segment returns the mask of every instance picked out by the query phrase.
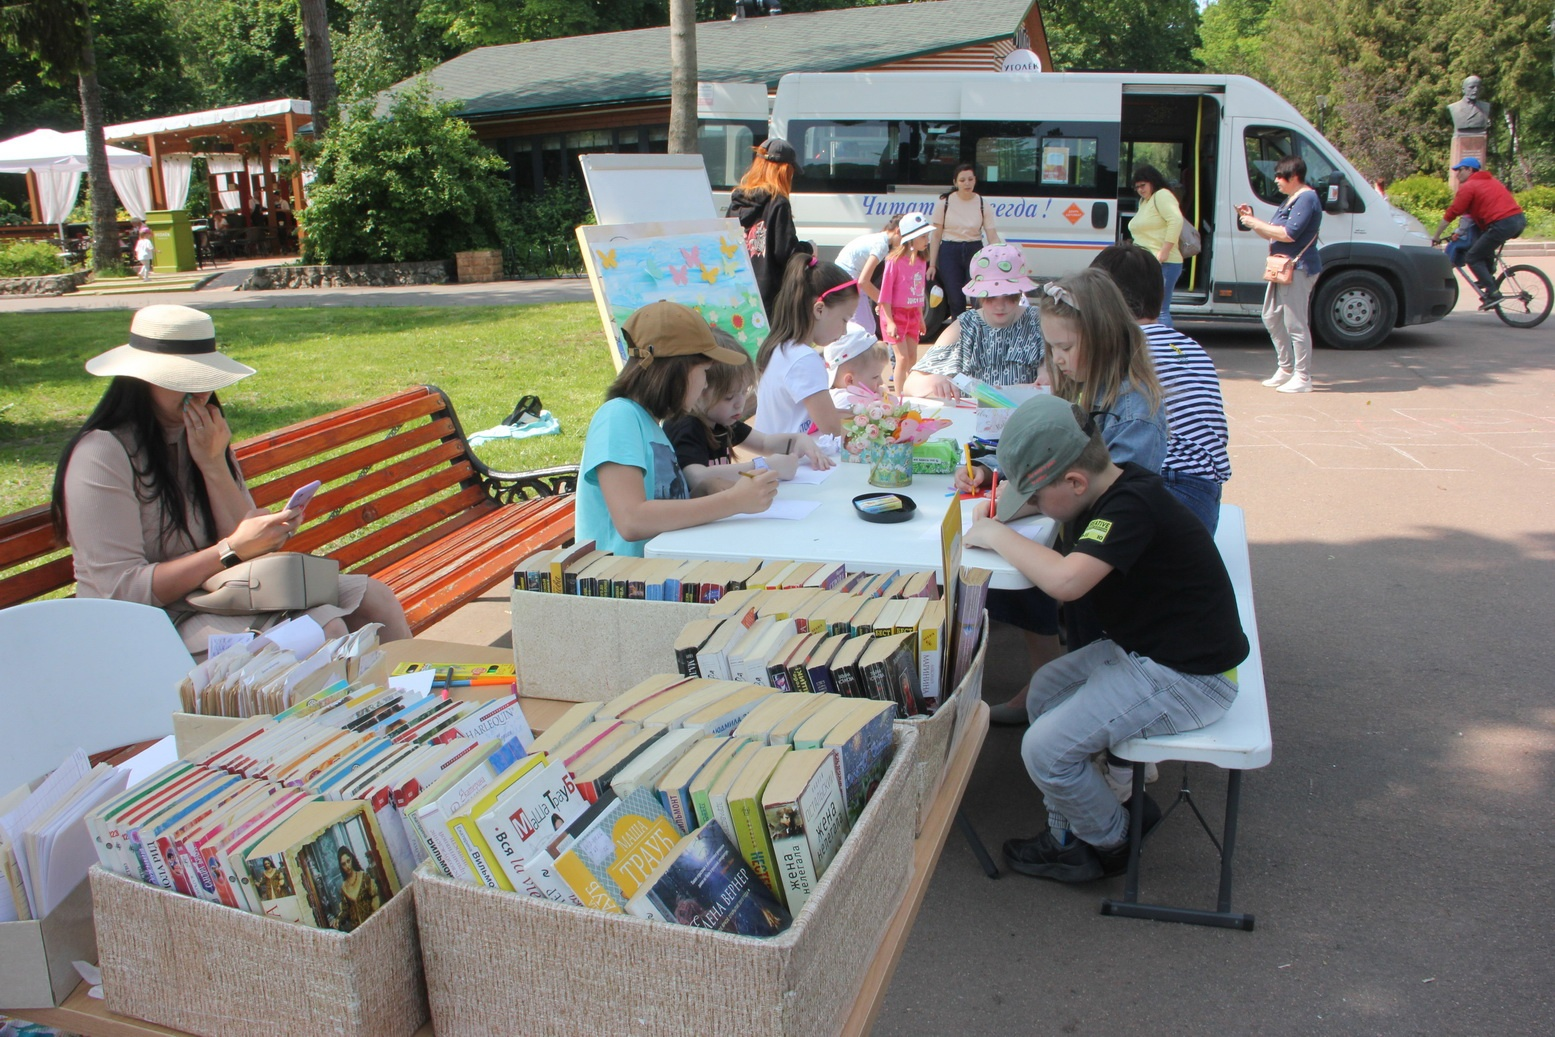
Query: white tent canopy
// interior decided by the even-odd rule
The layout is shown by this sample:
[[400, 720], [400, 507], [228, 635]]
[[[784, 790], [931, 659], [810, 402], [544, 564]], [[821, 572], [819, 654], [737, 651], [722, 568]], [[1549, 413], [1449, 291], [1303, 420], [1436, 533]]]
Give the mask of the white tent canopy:
[[[24, 135], [0, 142], [0, 172], [25, 172], [39, 169], [82, 173], [87, 169], [84, 131], [62, 132], [40, 129]], [[127, 149], [106, 145], [110, 168], [150, 167], [150, 157]]]
[[[34, 173], [38, 183], [41, 212], [33, 214], [41, 223], [62, 224], [74, 205], [82, 172], [87, 170], [85, 131], [62, 132], [40, 129], [0, 143], [0, 172]], [[149, 157], [127, 149], [106, 145], [111, 178], [122, 203], [137, 218], [144, 218], [149, 194]]]

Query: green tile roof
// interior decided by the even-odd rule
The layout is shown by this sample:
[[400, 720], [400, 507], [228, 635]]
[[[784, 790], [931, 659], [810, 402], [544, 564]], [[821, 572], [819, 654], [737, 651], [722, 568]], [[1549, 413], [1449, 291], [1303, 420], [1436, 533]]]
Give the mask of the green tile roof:
[[[842, 71], [874, 66], [921, 54], [1009, 37], [1025, 17], [1034, 0], [922, 0], [912, 3], [703, 23], [697, 25], [698, 77], [701, 81], [766, 82], [771, 88], [786, 73]], [[426, 74], [441, 98], [462, 101], [464, 117], [477, 118], [623, 102], [668, 100], [670, 82], [669, 28], [646, 29], [479, 48], [436, 67]]]

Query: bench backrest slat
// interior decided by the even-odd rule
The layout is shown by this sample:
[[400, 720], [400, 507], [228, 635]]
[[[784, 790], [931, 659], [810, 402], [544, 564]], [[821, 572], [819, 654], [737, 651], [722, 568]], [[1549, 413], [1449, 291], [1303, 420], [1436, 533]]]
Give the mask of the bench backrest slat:
[[0, 608], [21, 603], [70, 585], [74, 580], [73, 562], [69, 555], [62, 557], [0, 580]]
[[[343, 515], [360, 515], [367, 524], [387, 517], [407, 504], [392, 506], [384, 502], [390, 488], [431, 471], [446, 472], [450, 464], [462, 463], [463, 449], [459, 442], [438, 444], [433, 448], [395, 462], [390, 466], [376, 469], [336, 487], [320, 491], [308, 507], [304, 523], [293, 542], [309, 544], [308, 550], [324, 546], [341, 536], [359, 529], [362, 523], [344, 526], [336, 520]], [[405, 503], [412, 503], [419, 497], [411, 496]], [[436, 488], [441, 489], [446, 483], [438, 483]], [[468, 475], [473, 477], [473, 469], [469, 469]]]
[[[363, 567], [360, 571], [373, 572], [423, 547], [423, 540], [419, 535], [454, 515], [464, 514], [473, 519], [483, 506], [496, 507], [479, 487], [466, 487], [456, 494], [417, 510], [371, 533], [341, 545], [332, 554], [346, 570], [353, 571], [364, 560], [380, 555], [371, 566]], [[441, 534], [435, 530], [424, 542], [434, 541]]]
[[374, 434], [387, 431], [442, 410], [445, 404], [441, 395], [422, 395], [392, 407], [342, 421], [330, 415], [248, 440], [235, 450], [246, 478], [257, 483], [263, 481], [259, 477]]
[[356, 506], [345, 509], [313, 525], [303, 528], [290, 543], [294, 550], [312, 552], [339, 538], [371, 525], [437, 493], [452, 488], [475, 474], [468, 462], [461, 461], [451, 466], [440, 469]]
[[[257, 506], [268, 508], [284, 503], [296, 488], [316, 479], [325, 484], [350, 474], [368, 469], [382, 461], [430, 444], [440, 444], [454, 434], [453, 422], [445, 417], [367, 445], [250, 488]], [[316, 505], [310, 505], [309, 512], [316, 514], [322, 513]]]

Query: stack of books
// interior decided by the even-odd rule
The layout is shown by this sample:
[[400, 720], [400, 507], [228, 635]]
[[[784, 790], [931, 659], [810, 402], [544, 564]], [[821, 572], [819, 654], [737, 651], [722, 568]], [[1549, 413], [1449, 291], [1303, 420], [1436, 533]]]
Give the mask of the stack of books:
[[258, 637], [251, 632], [231, 635], [235, 642], [194, 668], [179, 685], [184, 712], [238, 718], [278, 713], [330, 686], [358, 679], [383, 658], [377, 637], [381, 624], [369, 624], [343, 637], [327, 640], [321, 625], [305, 615], [277, 625]]
[[310, 925], [351, 931], [397, 892], [421, 859], [456, 853], [442, 819], [527, 756], [525, 747], [533, 739], [516, 695], [483, 702], [448, 701], [433, 693], [412, 699], [393, 689], [339, 682], [275, 716], [254, 716], [185, 759], [174, 762], [86, 816], [99, 863], [110, 871], [206, 901]]
[[563, 903], [755, 936], [780, 933], [808, 899], [880, 780], [892, 757], [892, 704], [821, 693], [780, 692], [765, 686], [663, 673], [650, 678], [611, 701], [578, 703], [534, 741], [529, 759], [496, 780], [481, 797], [449, 817], [462, 859], [436, 861], [448, 876]]
[[[802, 562], [754, 558], [741, 561], [623, 557], [595, 549], [592, 541], [574, 546], [540, 551], [522, 560], [514, 570], [514, 588], [531, 592], [639, 600], [713, 603], [732, 592], [749, 589], [810, 589], [907, 596], [938, 596], [933, 572], [897, 574], [849, 573], [842, 563]], [[870, 588], [869, 584], [880, 583], [884, 576], [885, 586]]]

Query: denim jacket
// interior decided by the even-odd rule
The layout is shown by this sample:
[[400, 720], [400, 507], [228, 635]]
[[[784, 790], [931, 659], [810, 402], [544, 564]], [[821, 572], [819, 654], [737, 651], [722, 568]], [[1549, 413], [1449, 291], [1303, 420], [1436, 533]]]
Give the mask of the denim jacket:
[[1096, 409], [1087, 400], [1082, 403], [1093, 417], [1115, 464], [1132, 462], [1159, 475], [1166, 455], [1168, 435], [1164, 405], [1151, 409], [1147, 396], [1134, 390], [1125, 381], [1110, 407], [1104, 411]]

